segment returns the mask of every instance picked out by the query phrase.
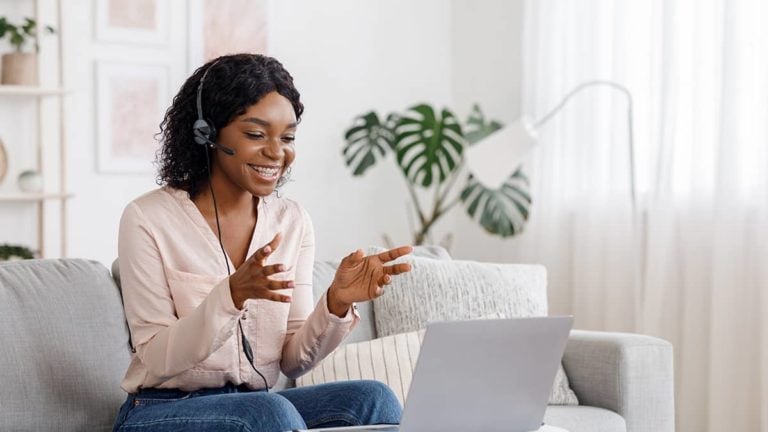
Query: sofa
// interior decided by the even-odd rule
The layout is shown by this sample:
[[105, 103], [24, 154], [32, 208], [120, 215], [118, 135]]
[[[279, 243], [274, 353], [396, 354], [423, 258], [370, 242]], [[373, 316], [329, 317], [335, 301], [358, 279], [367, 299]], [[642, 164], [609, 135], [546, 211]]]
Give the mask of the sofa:
[[[8, 261], [0, 264], [0, 382], [0, 431], [55, 431], [110, 430], [114, 416], [126, 397], [119, 384], [130, 360], [129, 337], [124, 317], [119, 289], [119, 270], [113, 264], [113, 273], [99, 262], [82, 259]], [[579, 400], [579, 406], [548, 406], [544, 422], [575, 432], [673, 432], [674, 421], [672, 347], [668, 342], [648, 336], [575, 330], [571, 333], [563, 359], [563, 364], [572, 388]], [[361, 321], [347, 340], [353, 342], [376, 338], [376, 328], [370, 303], [360, 305]], [[320, 287], [336, 265], [330, 262], [316, 262], [315, 283]], [[291, 386], [291, 382], [282, 379], [280, 386]]]

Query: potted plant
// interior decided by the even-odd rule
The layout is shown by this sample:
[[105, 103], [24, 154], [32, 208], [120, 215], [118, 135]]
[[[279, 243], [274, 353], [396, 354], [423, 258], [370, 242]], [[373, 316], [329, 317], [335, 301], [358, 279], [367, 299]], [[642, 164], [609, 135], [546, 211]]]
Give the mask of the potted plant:
[[[2, 55], [2, 75], [0, 83], [8, 85], [29, 85], [34, 86], [38, 84], [38, 67], [37, 54], [39, 50], [37, 24], [36, 20], [28, 17], [24, 19], [24, 24], [16, 25], [8, 21], [6, 17], [0, 17], [0, 40], [8, 36], [10, 44], [14, 47], [15, 52]], [[34, 52], [24, 52], [24, 48], [30, 40], [34, 42]], [[44, 31], [50, 34], [56, 32], [52, 26], [45, 26]]]
[[[518, 169], [498, 188], [490, 189], [478, 181], [472, 173], [462, 169], [465, 165], [464, 150], [500, 129], [503, 125], [496, 121], [486, 119], [479, 106], [475, 105], [464, 126], [451, 111], [445, 108], [438, 112], [428, 104], [418, 104], [401, 113], [392, 113], [381, 119], [374, 110], [356, 117], [352, 126], [346, 131], [343, 157], [355, 176], [360, 176], [389, 153], [394, 153], [394, 160], [405, 179], [418, 225], [413, 232], [413, 244], [435, 243], [430, 234], [436, 222], [455, 206], [462, 204], [468, 216], [479, 223], [487, 233], [508, 238], [521, 232], [528, 218], [531, 201], [528, 178]], [[449, 248], [450, 235], [440, 243]], [[464, 181], [457, 192], [455, 187], [461, 177]], [[392, 243], [385, 235], [385, 243]]]
[[18, 245], [4, 244], [0, 244], [0, 261], [6, 261], [28, 259], [34, 259], [34, 252], [28, 248], [23, 246]]

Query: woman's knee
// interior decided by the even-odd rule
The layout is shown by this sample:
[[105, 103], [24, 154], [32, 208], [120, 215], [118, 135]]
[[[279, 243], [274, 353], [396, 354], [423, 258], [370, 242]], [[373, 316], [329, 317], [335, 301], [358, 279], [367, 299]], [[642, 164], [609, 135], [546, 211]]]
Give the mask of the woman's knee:
[[252, 393], [240, 393], [236, 394], [238, 402], [232, 405], [230, 413], [242, 419], [256, 430], [261, 431], [282, 431], [298, 429], [305, 429], [306, 426], [301, 416], [294, 406], [285, 398], [277, 394], [264, 392], [256, 392]]
[[361, 380], [359, 381], [349, 381], [344, 384], [350, 387], [347, 391], [355, 395], [360, 404], [358, 412], [363, 418], [360, 419], [363, 424], [399, 424], [402, 413], [402, 406], [393, 391], [385, 384], [378, 381], [370, 380]]

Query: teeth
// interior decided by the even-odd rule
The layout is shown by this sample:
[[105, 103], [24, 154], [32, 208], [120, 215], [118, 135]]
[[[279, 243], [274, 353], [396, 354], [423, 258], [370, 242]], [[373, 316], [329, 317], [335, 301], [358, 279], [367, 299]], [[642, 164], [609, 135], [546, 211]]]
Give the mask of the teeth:
[[254, 169], [256, 172], [265, 177], [273, 177], [277, 175], [279, 171], [279, 168], [273, 168], [261, 167], [253, 165], [250, 165], [252, 169]]

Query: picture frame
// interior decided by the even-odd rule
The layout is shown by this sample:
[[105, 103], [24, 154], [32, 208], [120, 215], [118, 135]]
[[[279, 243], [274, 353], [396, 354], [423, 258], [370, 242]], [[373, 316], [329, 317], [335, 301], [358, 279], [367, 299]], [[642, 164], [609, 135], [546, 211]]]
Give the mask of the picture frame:
[[95, 0], [95, 33], [97, 41], [104, 42], [133, 44], [164, 45], [169, 42], [169, 0]]
[[188, 0], [188, 54], [188, 68], [190, 73], [207, 62], [222, 55], [248, 52], [249, 53], [268, 54], [270, 50], [269, 26], [271, 9], [269, 0]]
[[121, 63], [110, 61], [98, 61], [96, 65], [96, 79], [97, 171], [103, 173], [147, 173], [154, 172], [154, 160], [159, 144], [156, 137], [166, 109], [170, 105], [169, 82], [169, 66], [162, 64]]

